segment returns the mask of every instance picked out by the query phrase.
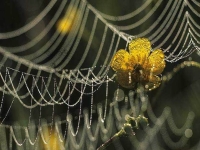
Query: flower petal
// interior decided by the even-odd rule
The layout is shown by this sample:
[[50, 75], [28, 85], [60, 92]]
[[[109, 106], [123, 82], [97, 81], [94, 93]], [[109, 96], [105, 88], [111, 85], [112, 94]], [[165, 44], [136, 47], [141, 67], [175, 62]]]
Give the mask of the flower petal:
[[160, 77], [159, 77], [155, 75], [154, 76], [150, 76], [149, 79], [149, 80], [145, 85], [145, 89], [148, 89], [150, 91], [158, 87], [159, 87], [160, 83], [161, 85], [161, 81]]
[[140, 65], [144, 64], [146, 60], [150, 53], [151, 45], [150, 41], [146, 38], [139, 38], [132, 40], [129, 44], [129, 49], [130, 53]]
[[111, 66], [114, 71], [118, 71], [122, 70], [127, 71], [125, 70], [129, 71], [132, 71], [133, 69], [133, 64], [134, 60], [132, 59], [131, 58], [129, 53], [125, 50], [122, 49], [118, 51], [117, 52], [114, 56], [111, 62]]
[[145, 68], [145, 69], [149, 69], [152, 74], [157, 75], [162, 73], [165, 67], [165, 65], [164, 54], [162, 50], [158, 49], [156, 50], [154, 50], [150, 55], [148, 59], [148, 62]]

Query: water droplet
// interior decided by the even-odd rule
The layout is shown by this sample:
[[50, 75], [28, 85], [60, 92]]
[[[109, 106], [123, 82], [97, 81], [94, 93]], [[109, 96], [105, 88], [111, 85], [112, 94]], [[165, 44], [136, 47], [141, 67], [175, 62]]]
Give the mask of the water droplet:
[[188, 139], [189, 138], [193, 135], [193, 131], [190, 129], [186, 129], [185, 131], [185, 135]]

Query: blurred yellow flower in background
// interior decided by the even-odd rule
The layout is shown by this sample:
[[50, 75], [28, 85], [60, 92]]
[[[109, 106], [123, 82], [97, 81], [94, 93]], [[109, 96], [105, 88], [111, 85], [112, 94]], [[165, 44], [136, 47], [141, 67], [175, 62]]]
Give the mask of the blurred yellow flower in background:
[[68, 7], [69, 11], [67, 12], [66, 13], [63, 18], [60, 19], [57, 23], [57, 31], [63, 34], [65, 34], [69, 33], [71, 29], [73, 24], [74, 24], [76, 15], [80, 14], [78, 10], [77, 9], [77, 8], [70, 6]]
[[64, 143], [60, 141], [59, 136], [55, 129], [53, 127], [52, 129], [48, 127], [43, 127], [43, 134], [44, 142], [42, 139], [41, 143], [42, 145], [41, 149], [44, 150], [62, 150], [64, 146]]
[[156, 88], [160, 85], [161, 81], [160, 77], [158, 75], [162, 73], [165, 67], [165, 65], [164, 54], [162, 50], [158, 49], [157, 49], [152, 52], [150, 51], [151, 49], [151, 44], [149, 40], [145, 38], [139, 38], [132, 40], [129, 44], [129, 52], [123, 49], [119, 50], [114, 56], [111, 62], [111, 66], [114, 71], [116, 71], [116, 77], [119, 84], [123, 87], [130, 89], [135, 88], [136, 84], [140, 84], [144, 86], [145, 88], [146, 89], [151, 90]]

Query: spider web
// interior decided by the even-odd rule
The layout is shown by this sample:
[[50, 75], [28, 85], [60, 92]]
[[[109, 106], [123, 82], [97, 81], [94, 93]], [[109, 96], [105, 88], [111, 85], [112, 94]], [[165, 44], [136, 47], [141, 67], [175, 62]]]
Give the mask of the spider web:
[[[136, 149], [165, 149], [165, 147], [172, 149], [177, 149], [186, 146], [190, 137], [192, 125], [196, 114], [192, 112], [188, 113], [180, 128], [176, 125], [172, 111], [169, 107], [165, 107], [158, 117], [154, 111], [148, 97], [148, 93], [143, 90], [142, 87], [135, 91], [129, 91], [121, 89], [114, 80], [115, 76], [109, 65], [112, 58], [116, 51], [127, 46], [131, 38], [146, 37], [153, 43], [153, 49], [161, 47], [165, 55], [165, 61], [173, 63], [192, 55], [193, 51], [199, 51], [199, 10], [200, 4], [197, 0], [189, 1], [185, 0], [175, 1], [150, 0], [143, 2], [128, 2], [134, 7], [127, 10], [127, 5], [114, 2], [111, 6], [107, 5], [105, 0], [103, 7], [100, 7], [100, 2], [80, 0], [70, 1], [65, 0], [61, 1], [51, 0], [52, 1], [39, 3], [33, 2], [32, 6], [38, 8], [33, 11], [29, 10], [31, 4], [23, 4], [19, 2], [20, 9], [13, 4], [16, 20], [8, 19], [0, 26], [0, 43], [1, 71], [0, 75], [1, 81], [0, 85], [1, 97], [0, 109], [1, 125], [1, 149], [40, 149], [41, 147], [45, 149], [61, 149], [95, 149], [110, 138], [115, 133], [123, 127], [127, 115], [131, 115], [135, 117], [139, 115], [144, 115], [149, 118], [150, 125], [142, 131], [137, 131], [135, 136], [129, 138], [132, 147]], [[187, 66], [195, 66], [199, 69], [199, 64], [194, 62], [185, 62], [177, 67], [168, 74], [163, 76], [163, 84], [170, 81], [173, 76], [181, 69]], [[63, 19], [70, 20], [70, 16], [75, 10], [74, 20], [70, 22], [71, 26], [67, 28], [67, 33], [63, 32], [66, 26], [63, 26], [63, 30], [59, 31], [58, 26], [59, 21]], [[113, 4], [120, 8], [117, 12], [108, 12]], [[122, 143], [118, 141], [114, 142], [119, 149], [123, 149]], [[173, 140], [170, 133], [179, 139]], [[198, 149], [198, 142], [192, 149]], [[9, 26], [12, 21], [16, 23]], [[3, 19], [5, 14], [1, 14]], [[138, 138], [143, 136], [142, 140]], [[16, 22], [23, 22], [18, 24]]]

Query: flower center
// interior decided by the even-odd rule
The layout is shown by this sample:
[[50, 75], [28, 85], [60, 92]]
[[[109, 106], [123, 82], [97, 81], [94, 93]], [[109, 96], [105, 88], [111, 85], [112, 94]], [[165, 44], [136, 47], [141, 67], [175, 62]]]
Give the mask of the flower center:
[[147, 75], [147, 73], [143, 67], [141, 66], [143, 65], [137, 64], [135, 66], [134, 64], [134, 69], [131, 76], [132, 81], [133, 81], [137, 83], [146, 84], [144, 83], [149, 81], [148, 73]]
[[142, 75], [143, 73], [143, 68], [140, 64], [136, 64], [134, 67], [134, 73], [138, 75]]

